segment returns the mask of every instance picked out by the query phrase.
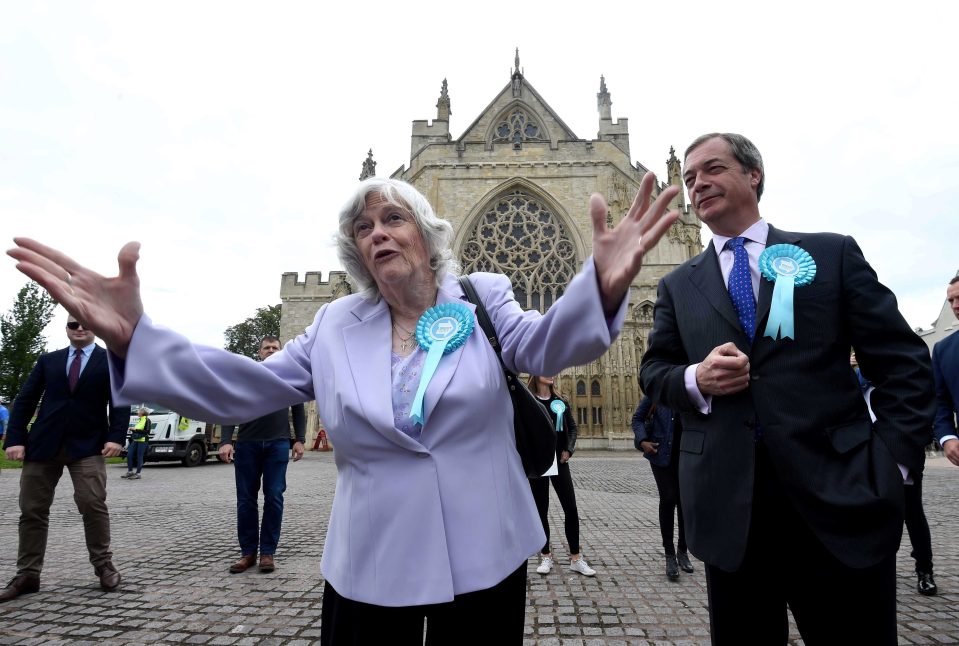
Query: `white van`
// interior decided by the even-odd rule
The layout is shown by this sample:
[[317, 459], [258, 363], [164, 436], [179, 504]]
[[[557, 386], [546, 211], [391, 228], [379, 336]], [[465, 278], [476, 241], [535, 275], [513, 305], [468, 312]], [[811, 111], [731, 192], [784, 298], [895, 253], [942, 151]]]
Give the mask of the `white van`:
[[219, 426], [184, 417], [159, 404], [146, 402], [130, 408], [132, 413], [129, 426], [130, 433], [139, 420], [138, 409], [146, 408], [150, 422], [150, 434], [145, 458], [145, 462], [180, 460], [186, 467], [202, 464], [208, 457], [217, 455], [220, 432]]

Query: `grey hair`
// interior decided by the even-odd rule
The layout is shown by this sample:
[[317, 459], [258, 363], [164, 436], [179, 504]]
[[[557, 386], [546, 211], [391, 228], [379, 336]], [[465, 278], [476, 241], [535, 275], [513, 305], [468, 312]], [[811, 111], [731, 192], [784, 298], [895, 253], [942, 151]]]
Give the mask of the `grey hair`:
[[369, 300], [378, 300], [380, 293], [372, 275], [367, 271], [354, 238], [353, 229], [354, 222], [365, 210], [367, 198], [371, 195], [379, 195], [389, 203], [410, 212], [422, 236], [430, 261], [430, 267], [434, 274], [438, 288], [447, 274], [457, 275], [460, 270], [452, 251], [453, 228], [449, 222], [438, 217], [425, 197], [413, 186], [400, 180], [371, 177], [361, 182], [339, 213], [339, 230], [335, 238], [338, 256], [350, 277], [354, 280], [362, 295]]
[[757, 203], [762, 197], [765, 181], [765, 172], [762, 158], [758, 149], [749, 139], [742, 135], [734, 133], [720, 133], [716, 132], [703, 135], [695, 139], [687, 148], [684, 155], [684, 161], [692, 151], [704, 143], [714, 138], [720, 138], [727, 142], [731, 153], [740, 164], [744, 172], [757, 168], [760, 172], [760, 179], [757, 189]]

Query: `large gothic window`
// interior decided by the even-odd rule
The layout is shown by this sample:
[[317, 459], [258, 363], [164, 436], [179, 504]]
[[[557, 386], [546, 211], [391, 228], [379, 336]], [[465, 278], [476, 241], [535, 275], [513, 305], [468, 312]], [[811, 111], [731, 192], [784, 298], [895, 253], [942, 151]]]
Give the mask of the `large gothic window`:
[[545, 130], [526, 111], [520, 108], [513, 110], [498, 123], [493, 134], [492, 143], [511, 143], [518, 146], [527, 141], [547, 141]]
[[566, 228], [542, 202], [534, 196], [521, 190], [515, 190], [500, 197], [479, 217], [463, 248], [461, 260], [465, 274], [477, 271], [502, 273], [510, 278], [516, 299], [524, 309], [533, 309], [544, 312], [560, 297], [576, 272], [576, 260], [573, 242]]

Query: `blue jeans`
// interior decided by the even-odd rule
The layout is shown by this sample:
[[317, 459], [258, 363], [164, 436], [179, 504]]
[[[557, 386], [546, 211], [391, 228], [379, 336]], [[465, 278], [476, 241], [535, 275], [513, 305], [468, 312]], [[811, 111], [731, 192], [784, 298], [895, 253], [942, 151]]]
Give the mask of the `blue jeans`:
[[147, 446], [147, 442], [143, 442], [131, 441], [128, 446], [127, 453], [127, 458], [128, 472], [133, 472], [135, 467], [137, 473], [141, 473]]
[[[280, 536], [283, 511], [283, 494], [286, 488], [286, 473], [289, 460], [290, 442], [287, 438], [268, 441], [236, 442], [234, 458], [237, 497], [237, 529], [242, 555], [274, 555]], [[263, 485], [264, 503], [262, 526], [259, 522], [258, 497], [261, 481]]]

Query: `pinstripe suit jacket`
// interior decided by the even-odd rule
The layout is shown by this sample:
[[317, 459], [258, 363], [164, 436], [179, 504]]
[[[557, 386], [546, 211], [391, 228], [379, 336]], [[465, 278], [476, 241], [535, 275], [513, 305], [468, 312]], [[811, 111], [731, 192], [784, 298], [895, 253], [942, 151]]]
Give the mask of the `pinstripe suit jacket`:
[[[772, 282], [762, 279], [757, 307], [757, 333], [751, 346], [743, 332], [723, 281], [716, 253], [712, 247], [661, 279], [648, 351], [641, 366], [642, 387], [653, 399], [681, 413], [684, 432], [681, 442], [679, 469], [687, 540], [692, 551], [705, 562], [735, 572], [744, 559], [752, 504], [755, 457], [754, 428], [759, 423], [774, 467], [791, 501], [819, 539], [839, 560], [853, 567], [866, 567], [897, 551], [902, 531], [903, 513], [902, 479], [896, 463], [913, 470], [922, 469], [924, 444], [933, 418], [933, 382], [928, 350], [899, 313], [894, 295], [881, 284], [852, 238], [828, 233], [802, 234], [779, 231], [770, 225], [767, 244], [792, 243], [810, 252], [818, 267], [813, 283], [795, 290], [795, 339], [774, 340], [763, 335], [773, 289]], [[750, 358], [751, 382], [746, 390], [729, 396], [713, 396], [711, 413], [701, 415], [687, 395], [683, 373], [687, 366], [702, 361], [714, 347], [731, 341]], [[872, 424], [848, 357], [853, 346], [861, 366], [877, 385], [872, 404], [879, 421]]]

